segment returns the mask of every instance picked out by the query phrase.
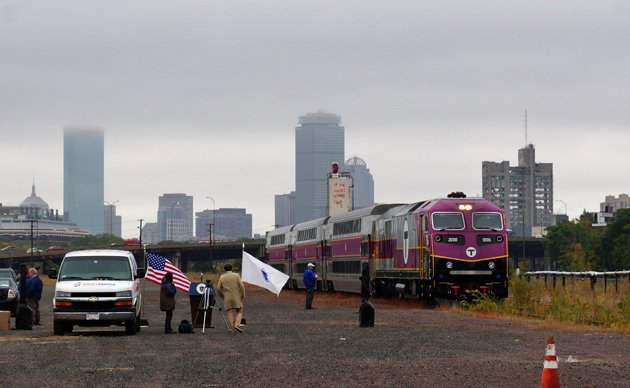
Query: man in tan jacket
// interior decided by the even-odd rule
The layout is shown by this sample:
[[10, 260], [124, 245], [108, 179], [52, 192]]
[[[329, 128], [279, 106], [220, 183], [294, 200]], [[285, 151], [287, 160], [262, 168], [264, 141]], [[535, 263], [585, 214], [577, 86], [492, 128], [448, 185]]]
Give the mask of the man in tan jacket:
[[217, 287], [218, 294], [223, 298], [224, 302], [223, 308], [227, 311], [227, 320], [228, 328], [232, 333], [235, 330], [241, 333], [243, 332], [243, 328], [241, 326], [243, 311], [243, 301], [245, 298], [245, 290], [239, 274], [232, 272], [232, 265], [228, 263], [224, 267], [225, 272], [222, 276], [221, 274]]

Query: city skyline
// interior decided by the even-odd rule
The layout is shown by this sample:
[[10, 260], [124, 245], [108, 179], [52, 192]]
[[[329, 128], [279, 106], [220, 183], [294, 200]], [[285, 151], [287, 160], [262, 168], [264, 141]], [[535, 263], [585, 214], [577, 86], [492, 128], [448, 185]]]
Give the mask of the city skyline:
[[[357, 155], [368, 162], [371, 173], [376, 177], [375, 200], [388, 203], [408, 203], [464, 190], [470, 196], [482, 196], [481, 161], [502, 159], [516, 165], [514, 151], [529, 143], [536, 145], [536, 158], [554, 165], [554, 209], [576, 218], [584, 210], [596, 211], [605, 197], [630, 192], [627, 146], [630, 142], [630, 96], [627, 91], [630, 77], [630, 56], [624, 48], [630, 31], [630, 6], [624, 2], [542, 1], [429, 4], [405, 1], [393, 5], [374, 1], [310, 4], [271, 0], [263, 3], [141, 2], [137, 8], [117, 3], [99, 4], [71, 0], [62, 7], [52, 3], [8, 3], [0, 6], [0, 46], [4, 52], [0, 70], [0, 130], [3, 134], [0, 203], [16, 206], [29, 193], [34, 171], [38, 194], [53, 208], [63, 208], [63, 128], [67, 126], [97, 126], [105, 129], [105, 201], [117, 201], [117, 214], [123, 216], [122, 235], [136, 238], [140, 219], [156, 223], [155, 201], [162, 193], [183, 192], [195, 197], [194, 212], [213, 208], [212, 197], [218, 208], [246, 208], [253, 218], [253, 234], [274, 229], [274, 195], [295, 189], [294, 131], [298, 116], [321, 109], [341, 115], [345, 129], [345, 156]], [[527, 135], [524, 114], [528, 110]]]

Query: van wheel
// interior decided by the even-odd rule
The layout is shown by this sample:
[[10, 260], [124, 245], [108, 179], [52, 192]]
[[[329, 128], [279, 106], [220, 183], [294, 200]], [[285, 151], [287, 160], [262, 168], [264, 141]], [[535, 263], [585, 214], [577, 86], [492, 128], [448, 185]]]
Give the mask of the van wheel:
[[136, 326], [137, 322], [136, 319], [133, 319], [129, 320], [125, 320], [125, 330], [127, 335], [135, 335], [137, 331], [136, 330]]
[[135, 322], [136, 326], [136, 332], [140, 332], [141, 328], [141, 321], [140, 317], [137, 317]]
[[66, 332], [66, 327], [67, 325], [63, 322], [56, 320], [54, 320], [53, 325], [53, 329], [54, 335], [63, 336]]

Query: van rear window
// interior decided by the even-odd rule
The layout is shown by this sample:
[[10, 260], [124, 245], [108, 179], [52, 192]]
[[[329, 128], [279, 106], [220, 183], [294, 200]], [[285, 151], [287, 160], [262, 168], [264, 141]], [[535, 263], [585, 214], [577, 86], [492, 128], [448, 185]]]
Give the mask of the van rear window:
[[124, 257], [116, 257], [99, 256], [95, 257], [73, 257], [65, 258], [60, 269], [58, 277], [59, 281], [80, 280], [133, 280], [130, 266], [128, 258]]

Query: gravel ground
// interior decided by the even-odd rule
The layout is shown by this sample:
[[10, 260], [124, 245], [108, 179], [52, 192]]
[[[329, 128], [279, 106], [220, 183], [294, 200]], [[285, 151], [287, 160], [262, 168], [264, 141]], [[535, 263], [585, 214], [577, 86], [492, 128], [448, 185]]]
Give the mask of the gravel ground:
[[[158, 306], [158, 286], [147, 282], [145, 292], [145, 316], [151, 324], [135, 336], [126, 336], [123, 328], [100, 329], [78, 328], [70, 335], [52, 336], [52, 286], [46, 286], [41, 306], [42, 324], [31, 331], [0, 331], [0, 387], [43, 386], [246, 386], [313, 387], [330, 386], [533, 387], [540, 386], [547, 336], [554, 336], [559, 360], [559, 372], [562, 385], [566, 387], [630, 387], [630, 335], [581, 329], [560, 328], [543, 323], [475, 317], [444, 311], [423, 308], [416, 303], [376, 299], [372, 301], [376, 309], [375, 327], [359, 328], [359, 296], [340, 294], [315, 294], [315, 310], [304, 310], [304, 292], [282, 291], [280, 298], [264, 290], [249, 287], [245, 307], [246, 333], [229, 334], [216, 310], [213, 316], [214, 327], [204, 333], [167, 335], [163, 334], [163, 315]], [[177, 293], [178, 304], [173, 322], [191, 318], [187, 294]]]

